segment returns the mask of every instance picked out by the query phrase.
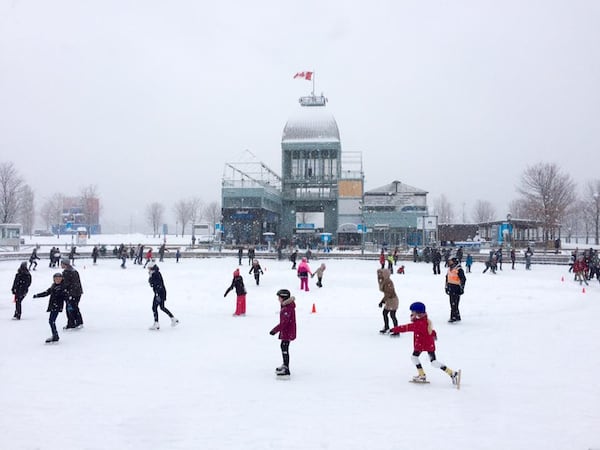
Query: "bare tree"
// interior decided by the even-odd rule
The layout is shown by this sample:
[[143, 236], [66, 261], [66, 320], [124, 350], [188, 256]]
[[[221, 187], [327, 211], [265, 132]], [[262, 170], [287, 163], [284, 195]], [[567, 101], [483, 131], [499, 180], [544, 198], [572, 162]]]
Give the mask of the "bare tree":
[[520, 185], [517, 189], [526, 205], [529, 213], [533, 215], [533, 218], [542, 222], [544, 241], [555, 237], [554, 233], [560, 223], [575, 200], [575, 185], [569, 175], [561, 173], [559, 167], [553, 163], [540, 163], [527, 168], [522, 175]]
[[158, 202], [154, 202], [147, 206], [146, 211], [146, 217], [149, 225], [151, 225], [153, 229], [153, 237], [156, 237], [157, 234], [160, 235], [159, 231], [159, 227], [163, 220], [164, 210], [164, 206]]
[[588, 213], [589, 218], [593, 226], [594, 231], [595, 243], [597, 246], [599, 243], [600, 207], [600, 180], [596, 180], [587, 182], [585, 196], [583, 202], [591, 204], [591, 208], [584, 208]]
[[91, 234], [91, 225], [95, 225], [99, 224], [99, 213], [100, 211], [98, 190], [96, 185], [88, 185], [80, 189], [79, 198], [81, 208], [85, 218], [85, 222], [87, 226], [88, 238]]
[[[181, 200], [176, 202], [173, 208], [175, 215], [176, 219], [181, 226], [181, 236], [184, 236], [185, 228], [190, 221], [192, 217], [192, 202], [189, 200]], [[176, 232], [177, 235], [177, 229]]]
[[438, 217], [438, 223], [442, 223], [449, 224], [453, 222], [454, 215], [452, 206], [449, 202], [444, 194], [440, 195], [434, 202], [434, 208], [436, 213]]
[[55, 193], [53, 196], [46, 200], [42, 206], [40, 211], [40, 215], [45, 225], [47, 230], [51, 229], [52, 225], [60, 225], [62, 222], [62, 213], [63, 209], [64, 197], [62, 194]]
[[200, 222], [203, 218], [203, 203], [201, 199], [196, 197], [190, 198], [190, 204], [192, 215], [190, 220], [192, 224]]
[[23, 180], [19, 175], [12, 162], [0, 163], [0, 223], [11, 223], [16, 221], [19, 212], [21, 197], [20, 197]]
[[476, 223], [481, 223], [490, 222], [494, 220], [496, 216], [496, 211], [491, 202], [484, 200], [477, 200], [473, 209], [472, 217]]
[[215, 224], [220, 222], [221, 218], [221, 208], [218, 202], [214, 201], [207, 205], [204, 209], [204, 214], [207, 218], [212, 225], [214, 231], [215, 228]]
[[23, 226], [23, 230], [24, 234], [32, 235], [35, 222], [35, 216], [34, 193], [29, 185], [25, 184], [21, 190], [21, 205], [19, 215], [20, 221]]
[[517, 218], [524, 219], [531, 217], [527, 209], [527, 203], [522, 199], [514, 199], [509, 204], [509, 210], [513, 218]]

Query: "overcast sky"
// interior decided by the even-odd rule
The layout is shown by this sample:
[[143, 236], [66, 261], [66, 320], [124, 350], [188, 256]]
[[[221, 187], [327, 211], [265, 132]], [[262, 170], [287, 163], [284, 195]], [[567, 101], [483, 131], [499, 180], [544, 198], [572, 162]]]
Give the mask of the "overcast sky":
[[38, 207], [52, 194], [76, 195], [82, 186], [97, 185], [103, 203], [101, 222], [105, 228], [144, 224], [144, 208], [153, 200], [164, 204], [170, 217], [174, 202], [197, 195], [205, 202], [219, 201], [224, 162], [247, 160], [246, 148], [280, 174], [281, 137], [286, 121], [298, 107], [298, 96], [310, 94], [312, 83], [292, 77], [297, 71], [312, 70], [316, 75], [316, 91], [329, 97], [328, 107], [339, 125], [343, 151], [362, 151], [367, 190], [398, 180], [428, 191], [430, 206], [443, 192], [461, 217], [463, 205], [469, 220], [476, 199], [491, 200], [501, 219], [508, 211], [508, 203], [516, 197], [515, 187], [525, 167], [541, 161], [557, 163], [580, 184], [599, 178], [597, 161], [600, 137], [600, 2], [594, 0], [494, 1], [322, 1], [201, 1], [53, 0], [0, 0], [0, 162], [12, 161], [36, 194]]

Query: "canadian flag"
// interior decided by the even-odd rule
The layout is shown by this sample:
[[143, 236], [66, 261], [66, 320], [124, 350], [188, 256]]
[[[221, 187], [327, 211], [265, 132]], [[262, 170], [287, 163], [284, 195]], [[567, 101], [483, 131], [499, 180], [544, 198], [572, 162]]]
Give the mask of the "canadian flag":
[[294, 75], [293, 79], [299, 78], [303, 78], [310, 81], [312, 78], [313, 72], [298, 72]]

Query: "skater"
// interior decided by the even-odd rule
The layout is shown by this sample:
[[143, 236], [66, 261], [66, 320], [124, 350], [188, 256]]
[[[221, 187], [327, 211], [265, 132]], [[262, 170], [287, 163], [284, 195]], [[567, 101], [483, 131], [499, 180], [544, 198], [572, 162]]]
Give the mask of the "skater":
[[583, 255], [580, 255], [576, 261], [573, 267], [573, 271], [575, 275], [574, 277], [574, 281], [578, 281], [581, 286], [584, 281], [587, 287], [588, 284], [587, 275], [588, 267]]
[[529, 246], [528, 246], [525, 252], [526, 271], [527, 270], [531, 270], [531, 265], [533, 252]]
[[241, 245], [238, 249], [238, 265], [242, 265], [243, 252], [243, 248]]
[[226, 297], [229, 292], [235, 288], [237, 297], [236, 302], [236, 308], [235, 312], [232, 316], [244, 316], [246, 312], [246, 292], [243, 279], [238, 268], [233, 273], [233, 279], [229, 288], [225, 292], [224, 297]]
[[445, 281], [445, 291], [448, 296], [449, 294], [450, 308], [450, 318], [448, 322], [451, 323], [461, 321], [459, 306], [460, 297], [464, 292], [464, 288], [466, 281], [466, 276], [456, 257], [449, 259], [449, 265]]
[[511, 248], [510, 253], [510, 257], [512, 266], [512, 270], [514, 270], [515, 269], [516, 253], [514, 248]]
[[270, 335], [274, 335], [279, 332], [279, 338], [281, 342], [280, 346], [283, 360], [283, 365], [275, 369], [277, 376], [290, 376], [289, 363], [289, 348], [290, 342], [296, 339], [296, 334], [295, 299], [287, 289], [280, 289], [276, 294], [281, 307], [280, 312], [280, 322], [270, 331]]
[[81, 282], [78, 272], [74, 269], [68, 261], [62, 259], [61, 266], [63, 269], [63, 279], [62, 284], [66, 294], [65, 302], [66, 302], [67, 325], [62, 328], [64, 329], [83, 328], [83, 321], [79, 306], [80, 299], [83, 293]]
[[[40, 260], [40, 259], [37, 254], [37, 248], [33, 248], [32, 252], [29, 259], [29, 266], [28, 270], [37, 270], [36, 269], [38, 264], [36, 260]], [[32, 265], [33, 265], [33, 269], [32, 269]]]
[[33, 298], [38, 298], [50, 295], [47, 311], [50, 313], [49, 318], [49, 324], [53, 335], [44, 341], [47, 343], [59, 342], [59, 337], [56, 325], [56, 320], [59, 313], [63, 310], [63, 306], [67, 298], [67, 293], [64, 288], [63, 280], [63, 276], [60, 272], [53, 274], [53, 284], [45, 291], [34, 295]]
[[311, 278], [315, 276], [316, 275], [317, 276], [317, 280], [316, 284], [320, 289], [322, 286], [322, 282], [323, 274], [326, 269], [326, 267], [325, 263], [321, 263], [321, 264], [317, 270], [311, 276]]
[[150, 276], [148, 281], [153, 290], [154, 294], [152, 309], [154, 317], [154, 324], [148, 329], [153, 330], [160, 330], [158, 315], [158, 308], [165, 312], [171, 320], [171, 326], [176, 326], [179, 322], [169, 310], [164, 306], [167, 298], [167, 294], [163, 279], [158, 266], [154, 262], [148, 263], [148, 269]]
[[94, 246], [92, 250], [91, 257], [92, 255], [93, 264], [96, 265], [99, 254], [99, 250], [97, 246]]
[[290, 261], [292, 262], [292, 266], [291, 269], [294, 270], [296, 269], [296, 263], [298, 252], [298, 251], [299, 250], [295, 249], [290, 256]]
[[473, 263], [473, 258], [471, 254], [469, 253], [467, 253], [466, 262], [467, 273], [471, 273], [471, 267]]
[[75, 256], [79, 256], [79, 253], [76, 252], [76, 246], [72, 246], [69, 253], [68, 259], [71, 266], [75, 266]]
[[145, 256], [146, 260], [143, 267], [145, 269], [150, 262], [154, 262], [153, 260], [152, 247], [150, 247], [147, 251]]
[[181, 252], [180, 248], [177, 248], [175, 255], [176, 261], [176, 263], [179, 263], [179, 260], [181, 256]]
[[163, 242], [164, 243], [160, 245], [159, 250], [159, 262], [164, 262], [164, 258], [165, 252], [169, 252], [170, 251], [166, 248], [166, 244]]
[[27, 266], [27, 262], [22, 262], [19, 267], [15, 276], [14, 281], [12, 287], [12, 292], [14, 296], [15, 306], [15, 312], [12, 320], [20, 320], [21, 318], [22, 309], [21, 304], [26, 295], [31, 284], [32, 278]]
[[259, 285], [260, 277], [263, 273], [262, 269], [258, 261], [259, 260], [254, 259], [252, 263], [252, 267], [250, 269], [249, 274], [252, 274], [254, 271], [254, 278], [257, 286]]
[[255, 258], [255, 250], [253, 246], [250, 246], [247, 253], [248, 253], [248, 265], [252, 265]]
[[396, 333], [413, 332], [413, 347], [412, 360], [418, 371], [418, 375], [413, 377], [413, 382], [423, 383], [427, 382], [426, 376], [419, 359], [421, 352], [426, 351], [430, 359], [431, 365], [442, 370], [450, 376], [453, 384], [457, 385], [459, 378], [459, 374], [438, 361], [435, 354], [435, 341], [437, 337], [431, 322], [427, 317], [426, 306], [420, 302], [415, 302], [410, 305], [411, 317], [411, 323], [392, 328], [391, 332]]
[[394, 284], [390, 277], [390, 273], [388, 269], [378, 269], [377, 274], [379, 289], [384, 295], [378, 306], [383, 309], [383, 314], [384, 327], [378, 332], [384, 334], [389, 332], [389, 316], [391, 316], [394, 327], [398, 325], [396, 314], [399, 305], [399, 301], [395, 291]]
[[379, 257], [379, 262], [381, 267], [379, 268], [384, 269], [385, 267], [386, 258], [384, 249], [382, 247]]
[[308, 292], [309, 291], [308, 280], [308, 276], [313, 274], [310, 268], [306, 257], [302, 257], [301, 263], [298, 265], [297, 274], [300, 279], [300, 290], [304, 290]]
[[440, 267], [442, 257], [441, 252], [436, 247], [433, 251], [432, 255], [433, 275], [437, 275], [441, 274], [441, 270]]

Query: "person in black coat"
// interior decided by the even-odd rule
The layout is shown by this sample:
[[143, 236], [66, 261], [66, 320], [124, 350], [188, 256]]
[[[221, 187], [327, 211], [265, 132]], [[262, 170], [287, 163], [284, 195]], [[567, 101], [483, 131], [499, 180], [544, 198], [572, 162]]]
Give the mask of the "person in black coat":
[[432, 255], [433, 273], [434, 275], [439, 274], [441, 274], [440, 266], [442, 257], [440, 251], [436, 248], [432, 250]]
[[264, 273], [263, 272], [258, 260], [254, 259], [252, 265], [250, 269], [249, 274], [252, 274], [254, 271], [254, 276], [256, 283], [257, 287], [259, 285], [260, 275]]
[[295, 249], [290, 256], [290, 261], [292, 262], [292, 266], [291, 269], [294, 270], [296, 269], [296, 263], [298, 252], [298, 251], [299, 250]]
[[31, 275], [27, 267], [27, 262], [22, 262], [19, 267], [14, 280], [12, 288], [12, 292], [14, 296], [15, 306], [15, 312], [12, 320], [20, 320], [21, 316], [22, 309], [21, 304], [23, 300], [26, 295], [31, 284]]
[[63, 269], [63, 284], [67, 295], [66, 302], [67, 325], [62, 328], [64, 329], [83, 328], [83, 321], [79, 306], [80, 299], [83, 293], [82, 287], [79, 275], [69, 262], [63, 259], [61, 261], [61, 265]]
[[59, 313], [63, 310], [63, 306], [67, 299], [68, 294], [63, 283], [63, 275], [60, 273], [55, 273], [53, 277], [53, 284], [45, 291], [34, 295], [33, 298], [45, 297], [49, 295], [50, 297], [48, 305], [47, 312], [50, 312], [49, 319], [49, 323], [51, 328], [52, 334], [51, 338], [46, 339], [46, 343], [57, 342], [59, 341], [59, 337], [56, 326], [56, 320]]
[[158, 315], [158, 308], [159, 308], [168, 315], [171, 320], [171, 326], [176, 326], [179, 322], [169, 310], [164, 306], [167, 298], [167, 294], [163, 279], [158, 266], [153, 262], [149, 262], [148, 267], [150, 276], [148, 281], [153, 290], [154, 294], [152, 309], [154, 317], [154, 323], [150, 328], [150, 330], [160, 330]]

